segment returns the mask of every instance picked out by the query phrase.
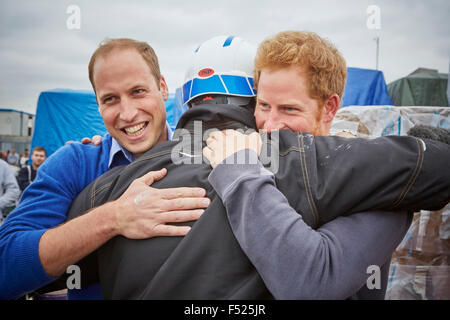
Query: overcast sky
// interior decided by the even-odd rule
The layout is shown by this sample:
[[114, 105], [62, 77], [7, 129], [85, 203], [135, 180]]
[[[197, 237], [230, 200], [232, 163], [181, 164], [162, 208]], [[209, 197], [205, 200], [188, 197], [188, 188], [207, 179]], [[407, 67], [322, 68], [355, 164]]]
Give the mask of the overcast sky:
[[[65, 88], [91, 90], [88, 79], [87, 66], [91, 55], [101, 41], [108, 37], [128, 37], [146, 41], [152, 45], [160, 59], [161, 70], [172, 92], [183, 83], [185, 70], [191, 53], [202, 42], [216, 35], [235, 35], [240, 36], [256, 45], [265, 38], [283, 30], [304, 30], [313, 31], [333, 42], [343, 54], [348, 66], [375, 69], [376, 55], [375, 36], [380, 36], [379, 69], [383, 71], [387, 83], [407, 75], [419, 67], [437, 69], [444, 74], [449, 72], [450, 0], [343, 0], [339, 1], [327, 0], [260, 0], [256, 1], [242, 0], [172, 0], [124, 1], [90, 0], [50, 1], [0, 0], [0, 108], [10, 108], [35, 113], [37, 100], [40, 92], [56, 88]], [[74, 15], [66, 12], [70, 5], [76, 5], [80, 10], [80, 29], [68, 29], [67, 22]], [[380, 10], [380, 29], [368, 29], [367, 22], [377, 21], [372, 10], [368, 15], [367, 8], [375, 4]]]

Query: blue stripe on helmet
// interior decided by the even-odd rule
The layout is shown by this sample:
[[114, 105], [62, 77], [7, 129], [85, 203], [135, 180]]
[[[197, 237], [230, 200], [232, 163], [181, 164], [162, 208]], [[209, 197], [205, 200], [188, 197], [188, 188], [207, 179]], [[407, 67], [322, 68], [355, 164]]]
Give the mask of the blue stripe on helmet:
[[197, 78], [193, 79], [192, 88], [190, 92], [190, 94], [187, 100], [186, 101], [200, 95], [207, 93], [220, 93], [225, 94], [227, 93], [225, 88], [224, 88], [223, 84], [218, 75], [213, 76], [205, 79], [201, 79]]
[[235, 36], [229, 36], [225, 41], [223, 45], [223, 47], [226, 47], [230, 45]]
[[183, 100], [183, 105], [195, 97], [205, 94], [226, 94], [240, 96], [247, 96], [251, 97], [256, 94], [252, 88], [253, 84], [253, 78], [230, 75], [214, 75], [205, 79], [195, 78], [185, 83], [182, 88]]
[[222, 75], [222, 79], [227, 89], [229, 94], [234, 95], [249, 96], [253, 95], [253, 93], [245, 77], [226, 75]]
[[190, 95], [192, 80], [190, 80], [184, 84], [182, 88], [183, 104], [184, 104], [190, 99]]
[[250, 84], [251, 89], [254, 95], [256, 95], [256, 93], [254, 87], [254, 83], [253, 78], [247, 78]]

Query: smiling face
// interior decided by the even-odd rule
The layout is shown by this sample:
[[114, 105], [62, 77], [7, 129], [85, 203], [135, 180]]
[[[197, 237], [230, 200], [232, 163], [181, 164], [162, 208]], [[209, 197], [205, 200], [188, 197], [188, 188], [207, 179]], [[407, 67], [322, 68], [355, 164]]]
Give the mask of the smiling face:
[[137, 50], [133, 49], [114, 49], [105, 56], [98, 57], [93, 68], [93, 78], [99, 110], [108, 131], [123, 147], [138, 157], [157, 144], [167, 140], [166, 115], [164, 102], [168, 97], [168, 89], [163, 76], [158, 84], [149, 67]]
[[283, 129], [289, 129], [299, 132], [309, 132], [315, 135], [329, 135], [331, 124], [340, 104], [344, 89], [347, 72], [345, 60], [332, 43], [312, 32], [292, 31], [283, 31], [265, 40], [259, 45], [255, 59], [254, 85], [257, 90], [257, 103], [255, 114], [258, 129], [274, 130]]
[[291, 67], [274, 70], [262, 70], [259, 81], [257, 95], [257, 103], [255, 109], [255, 116], [258, 129], [262, 129], [270, 132], [274, 130], [289, 129], [296, 132], [309, 132], [318, 135], [321, 131], [321, 109], [317, 100], [310, 98], [307, 89], [305, 77], [297, 71], [297, 68]]
[[309, 96], [306, 75], [298, 70], [300, 69], [295, 66], [288, 67], [270, 70], [266, 69], [261, 71], [259, 79], [257, 95], [257, 101], [254, 113], [258, 129], [270, 132], [276, 130], [289, 129], [296, 132], [309, 132], [316, 136], [324, 135], [328, 135], [331, 123], [339, 103], [338, 95], [334, 95], [323, 103]]

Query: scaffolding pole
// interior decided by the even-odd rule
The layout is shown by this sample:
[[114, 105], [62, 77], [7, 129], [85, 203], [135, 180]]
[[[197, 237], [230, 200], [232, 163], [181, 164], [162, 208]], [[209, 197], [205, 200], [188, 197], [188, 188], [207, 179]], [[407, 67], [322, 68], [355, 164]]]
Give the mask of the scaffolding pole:
[[376, 70], [379, 70], [379, 36], [376, 36], [374, 39], [376, 43]]

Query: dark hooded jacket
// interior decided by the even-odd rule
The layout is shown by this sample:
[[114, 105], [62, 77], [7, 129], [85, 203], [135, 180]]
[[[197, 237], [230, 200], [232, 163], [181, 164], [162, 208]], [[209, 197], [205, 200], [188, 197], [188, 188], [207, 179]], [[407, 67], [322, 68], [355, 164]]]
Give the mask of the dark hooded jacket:
[[[159, 237], [142, 240], [132, 240], [118, 235], [79, 263], [85, 284], [99, 278], [105, 299], [273, 299], [256, 270], [241, 249], [229, 225], [223, 204], [208, 182], [211, 167], [204, 162], [200, 163], [202, 147], [202, 135], [194, 135], [192, 130], [202, 121], [203, 130], [210, 128], [226, 128], [241, 129], [256, 128], [252, 112], [242, 107], [231, 105], [201, 105], [187, 111], [180, 120], [177, 128], [186, 130], [193, 135], [177, 134], [178, 140], [167, 142], [154, 147], [128, 166], [119, 167], [109, 171], [94, 181], [74, 200], [67, 219], [76, 217], [97, 206], [120, 197], [134, 180], [150, 171], [167, 167], [168, 173], [163, 179], [152, 184], [155, 188], [196, 186], [205, 188], [211, 203], [198, 221], [189, 223], [193, 227], [185, 237]], [[315, 137], [311, 135], [283, 130], [279, 132], [279, 137], [273, 135], [264, 143], [275, 146], [268, 153], [266, 167], [277, 168], [275, 175], [277, 187], [287, 198], [290, 204], [302, 217], [307, 224], [315, 228], [339, 216], [371, 210], [436, 210], [448, 203], [450, 196], [450, 146], [439, 142], [411, 137], [384, 137], [370, 140], [364, 139], [348, 139], [340, 137]], [[189, 164], [174, 164], [173, 159], [179, 159], [181, 154]]]

